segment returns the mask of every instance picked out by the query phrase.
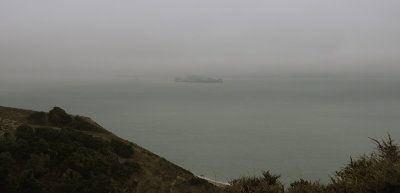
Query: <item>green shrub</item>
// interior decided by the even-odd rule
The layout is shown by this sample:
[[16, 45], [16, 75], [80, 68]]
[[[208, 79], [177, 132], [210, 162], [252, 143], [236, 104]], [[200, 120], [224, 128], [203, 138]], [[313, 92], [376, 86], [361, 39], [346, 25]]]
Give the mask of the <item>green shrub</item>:
[[111, 143], [111, 147], [113, 152], [122, 157], [128, 158], [133, 156], [134, 151], [133, 150], [131, 146], [122, 142], [118, 140], [112, 140]]
[[12, 154], [9, 152], [4, 152], [0, 153], [0, 185], [1, 189], [6, 190], [10, 191], [8, 192], [13, 192], [15, 188], [15, 185], [12, 179], [10, 178], [9, 173], [11, 173], [15, 168], [15, 162], [13, 158], [12, 159]]
[[321, 185], [317, 182], [312, 183], [312, 182], [301, 179], [298, 181], [292, 182], [290, 185], [290, 186], [287, 191], [289, 193], [323, 193], [327, 192], [326, 187], [323, 185]]
[[400, 155], [399, 146], [393, 143], [393, 141], [389, 135], [387, 140], [380, 141], [373, 139], [377, 146], [378, 151], [373, 153], [368, 156], [365, 155], [355, 161], [351, 159], [349, 164], [341, 170], [336, 172], [335, 176], [332, 179], [332, 183], [328, 186], [335, 192], [374, 193], [378, 192], [381, 193], [387, 193], [400, 192]]
[[27, 125], [22, 125], [18, 127], [17, 126], [15, 134], [17, 138], [26, 139], [32, 138], [34, 134], [33, 128]]
[[29, 115], [27, 119], [34, 124], [43, 125], [47, 123], [47, 116], [45, 112], [36, 112]]
[[72, 128], [79, 130], [88, 131], [102, 131], [95, 125], [94, 125], [86, 120], [82, 117], [78, 116], [75, 116], [73, 121], [72, 124]]
[[189, 184], [191, 185], [198, 186], [204, 185], [208, 183], [207, 180], [197, 177], [193, 177], [189, 180]]
[[68, 124], [72, 121], [72, 117], [65, 112], [65, 110], [64, 110], [59, 107], [54, 107], [53, 109], [49, 111], [48, 118], [50, 122], [51, 123], [56, 126], [64, 126]]
[[[400, 149], [398, 145], [394, 143], [389, 134], [388, 139], [380, 141], [373, 139], [377, 146], [377, 151], [372, 153], [369, 156], [365, 155], [355, 160], [351, 159], [349, 163], [342, 169], [336, 172], [332, 178], [330, 183], [326, 185], [322, 185], [317, 182], [312, 182], [301, 179], [290, 184], [290, 187], [284, 192], [291, 193], [395, 193], [400, 192]], [[263, 178], [259, 177], [250, 178], [246, 177], [231, 181], [231, 186], [227, 186], [222, 190], [226, 193], [268, 193], [283, 192], [283, 187], [279, 180], [279, 176], [270, 174], [269, 172], [264, 172]]]
[[125, 162], [124, 164], [130, 171], [131, 172], [137, 172], [141, 169], [140, 165], [135, 162], [129, 161], [130, 162]]
[[34, 174], [33, 171], [28, 169], [28, 170], [23, 171], [22, 174], [19, 179], [18, 188], [18, 192], [29, 193], [43, 193], [44, 191], [43, 189], [44, 187], [42, 183], [40, 183], [40, 181], [36, 179]]
[[40, 128], [35, 128], [35, 135], [36, 135], [44, 139], [49, 141], [53, 141], [57, 140], [58, 137], [60, 132], [52, 128], [44, 127], [38, 127]]
[[265, 172], [263, 172], [263, 177], [244, 177], [237, 179], [231, 181], [230, 184], [232, 185], [224, 187], [224, 192], [229, 193], [283, 193], [284, 191], [284, 186], [279, 180], [280, 175], [273, 175], [268, 171]]
[[[48, 192], [52, 193], [59, 192], [97, 192], [101, 193], [118, 192], [125, 189], [129, 192], [134, 192], [134, 187], [138, 184], [130, 179], [140, 168], [139, 164], [132, 162], [120, 163], [117, 155], [112, 150], [111, 142], [68, 128], [62, 128], [59, 130], [44, 127], [32, 129], [31, 127], [24, 125], [17, 128], [15, 131], [16, 140], [5, 141], [0, 140], [0, 192], [10, 193], [17, 192]], [[125, 143], [114, 141], [112, 146], [119, 152], [130, 152]]]
[[0, 184], [2, 179], [3, 181], [7, 176], [9, 171], [13, 169], [14, 165], [14, 160], [9, 152], [4, 152], [0, 153]]

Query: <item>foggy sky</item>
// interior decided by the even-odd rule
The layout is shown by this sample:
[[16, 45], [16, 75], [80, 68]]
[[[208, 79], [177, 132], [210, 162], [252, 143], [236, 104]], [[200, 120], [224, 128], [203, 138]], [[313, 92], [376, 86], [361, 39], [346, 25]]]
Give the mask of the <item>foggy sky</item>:
[[394, 0], [265, 0], [104, 0], [0, 0], [0, 77], [35, 77], [70, 78], [82, 76], [107, 76], [159, 74], [179, 75], [186, 74], [202, 74], [225, 75], [234, 74], [315, 73], [339, 73], [400, 75], [400, 1]]

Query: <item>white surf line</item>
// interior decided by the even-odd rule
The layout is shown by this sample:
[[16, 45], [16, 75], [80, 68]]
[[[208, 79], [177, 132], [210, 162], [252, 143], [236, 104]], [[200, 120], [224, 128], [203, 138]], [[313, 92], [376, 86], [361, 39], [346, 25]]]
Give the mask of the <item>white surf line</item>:
[[222, 182], [211, 179], [204, 176], [199, 175], [195, 175], [200, 178], [208, 181], [209, 182], [214, 184], [218, 186], [229, 186], [230, 184], [226, 182]]

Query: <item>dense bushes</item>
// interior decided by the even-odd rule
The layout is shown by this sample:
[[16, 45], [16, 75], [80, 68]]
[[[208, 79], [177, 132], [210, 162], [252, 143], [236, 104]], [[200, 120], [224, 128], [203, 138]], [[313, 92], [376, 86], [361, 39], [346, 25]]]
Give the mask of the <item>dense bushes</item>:
[[243, 177], [239, 179], [232, 180], [230, 183], [231, 185], [226, 187], [225, 190], [226, 193], [282, 193], [284, 192], [284, 188], [283, 184], [279, 181], [279, 175], [273, 175], [268, 171], [267, 171], [263, 173], [263, 177]]
[[294, 182], [290, 184], [290, 186], [287, 191], [289, 193], [318, 193], [327, 192], [327, 190], [325, 186], [323, 185], [321, 185], [317, 182], [313, 182], [315, 183], [302, 179], [299, 180]]
[[33, 137], [34, 133], [33, 128], [30, 128], [32, 127], [25, 125], [21, 125], [23, 126], [20, 126], [16, 129], [15, 134], [18, 139], [31, 139]]
[[197, 177], [192, 177], [189, 181], [189, 183], [190, 185], [199, 186], [203, 185], [208, 183], [207, 180]]
[[47, 123], [47, 114], [44, 112], [36, 112], [32, 113], [32, 114], [28, 116], [28, 120], [32, 122], [34, 124], [42, 125]]
[[352, 160], [342, 169], [336, 172], [332, 178], [330, 183], [326, 185], [322, 185], [317, 182], [312, 182], [301, 179], [301, 180], [291, 183], [287, 190], [285, 192], [281, 182], [279, 182], [279, 176], [270, 174], [269, 172], [264, 173], [264, 177], [257, 177], [249, 178], [245, 177], [231, 181], [231, 185], [224, 188], [224, 193], [280, 193], [284, 192], [291, 193], [395, 193], [400, 192], [400, 149], [398, 145], [395, 144], [389, 135], [387, 140], [378, 141], [373, 139], [377, 146], [377, 152], [374, 152], [368, 156], [364, 156], [356, 160]]
[[[33, 129], [29, 126], [24, 125], [17, 128], [15, 131], [16, 140], [13, 142], [0, 140], [0, 178], [1, 192], [67, 192], [96, 192], [103, 193], [116, 192], [120, 189], [128, 190], [132, 193], [137, 183], [129, 179], [136, 172], [140, 171], [140, 166], [136, 163], [131, 161], [124, 163], [119, 162], [117, 154], [113, 153], [116, 142], [110, 142], [70, 129], [64, 128], [58, 131], [51, 128], [42, 127]], [[127, 151], [127, 147], [121, 148]]]
[[73, 121], [71, 125], [73, 126], [71, 127], [78, 130], [89, 131], [93, 131], [102, 132], [102, 130], [98, 127], [95, 125], [89, 122], [82, 117], [78, 116], [75, 116]]
[[347, 166], [341, 170], [336, 172], [336, 176], [332, 179], [332, 183], [328, 187], [332, 188], [336, 192], [374, 192], [385, 193], [400, 192], [400, 153], [399, 146], [393, 143], [393, 141], [389, 135], [388, 140], [379, 142], [379, 141], [373, 139], [377, 145], [378, 151], [368, 156], [364, 156], [357, 160], [351, 160]]
[[48, 112], [50, 113], [40, 112], [35, 112], [31, 114], [27, 117], [27, 120], [32, 124], [39, 125], [43, 125], [54, 126], [62, 128], [70, 128], [78, 130], [87, 131], [106, 132], [106, 131], [96, 124], [85, 118], [81, 116], [72, 116], [68, 114], [64, 110], [59, 107], [54, 107], [53, 109]]
[[112, 151], [122, 157], [131, 157], [133, 154], [134, 153], [132, 147], [129, 145], [117, 140], [113, 140], [112, 139], [111, 144]]
[[53, 109], [49, 111], [48, 116], [49, 121], [54, 125], [59, 126], [63, 126], [68, 124], [72, 121], [72, 117], [65, 112], [65, 110], [64, 110], [59, 107], [54, 107]]

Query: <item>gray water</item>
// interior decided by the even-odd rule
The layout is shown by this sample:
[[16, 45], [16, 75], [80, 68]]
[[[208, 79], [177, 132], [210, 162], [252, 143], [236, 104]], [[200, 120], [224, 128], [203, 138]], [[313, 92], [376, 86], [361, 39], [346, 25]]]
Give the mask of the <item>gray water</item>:
[[356, 157], [374, 150], [374, 145], [368, 137], [383, 138], [389, 132], [395, 140], [400, 140], [400, 81], [395, 79], [372, 78], [224, 78], [224, 84], [174, 83], [173, 78], [147, 79], [134, 79], [109, 83], [20, 83], [0, 82], [0, 105], [14, 107], [47, 111], [54, 106], [60, 106], [70, 113], [89, 116], [115, 134], [134, 142], [198, 175], [202, 174], [210, 178], [225, 181], [238, 177], [260, 175], [262, 170], [269, 170], [282, 175], [282, 180], [286, 183], [301, 178], [325, 182], [352, 157]]

